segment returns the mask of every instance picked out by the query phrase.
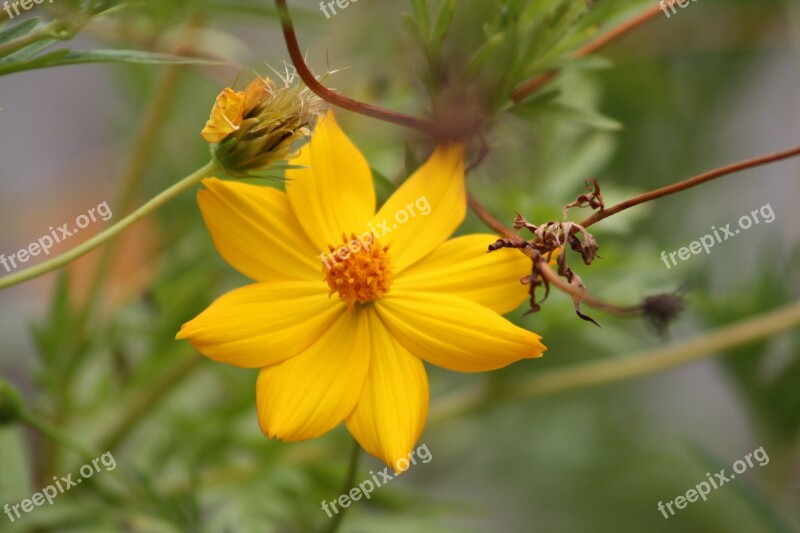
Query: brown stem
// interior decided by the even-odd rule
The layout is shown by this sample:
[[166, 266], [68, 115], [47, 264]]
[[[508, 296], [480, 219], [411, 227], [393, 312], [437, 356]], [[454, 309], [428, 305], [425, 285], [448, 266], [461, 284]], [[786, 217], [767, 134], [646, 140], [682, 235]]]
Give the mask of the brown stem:
[[[662, 5], [655, 5], [639, 15], [604, 34], [575, 51], [572, 55], [576, 58], [585, 57], [595, 52], [634, 29], [652, 19], [662, 12]], [[558, 70], [551, 70], [541, 74], [522, 84], [513, 92], [511, 97], [513, 102], [517, 103], [523, 100], [535, 92], [554, 78], [558, 74]], [[677, 2], [677, 0], [667, 0], [664, 7], [668, 7]]]
[[[694, 187], [717, 178], [755, 167], [779, 161], [800, 155], [800, 146], [788, 150], [735, 163], [706, 172], [675, 184], [660, 188], [638, 196], [597, 212], [578, 224], [586, 228], [604, 219], [631, 207]], [[542, 269], [542, 274], [551, 283], [568, 294], [578, 297], [581, 301], [594, 308], [618, 314], [632, 314], [639, 312], [637, 308], [621, 307], [604, 302], [576, 288], [564, 281], [545, 265]], [[501, 222], [472, 195], [468, 193], [468, 201], [471, 208], [485, 224], [499, 234], [510, 239], [519, 238], [517, 234]]]
[[768, 164], [800, 155], [800, 146], [788, 150], [739, 162], [715, 169], [680, 182], [645, 193], [603, 210], [597, 212], [580, 223], [580, 225], [586, 228], [608, 217], [634, 206], [675, 193], [686, 190], [709, 181], [747, 169]]
[[519, 237], [512, 229], [507, 227], [500, 221], [470, 193], [468, 193], [468, 202], [470, 207], [477, 216], [489, 227], [501, 236], [512, 239]]
[[540, 261], [538, 267], [538, 271], [543, 278], [549, 283], [567, 294], [578, 298], [581, 302], [593, 308], [606, 312], [622, 316], [629, 316], [641, 313], [641, 306], [631, 307], [626, 307], [620, 306], [606, 302], [569, 283], [552, 270], [546, 261]]
[[306, 63], [300, 48], [287, 5], [286, 0], [275, 0], [281, 20], [283, 33], [290, 56], [299, 76], [308, 87], [321, 98], [335, 106], [383, 121], [411, 128], [430, 135], [437, 136], [438, 129], [434, 124], [418, 118], [357, 101], [333, 91], [321, 83], [314, 75]]

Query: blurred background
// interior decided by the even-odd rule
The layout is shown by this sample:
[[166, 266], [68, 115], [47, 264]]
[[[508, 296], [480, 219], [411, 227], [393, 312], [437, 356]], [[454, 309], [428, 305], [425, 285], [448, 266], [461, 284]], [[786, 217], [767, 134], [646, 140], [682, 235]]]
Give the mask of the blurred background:
[[[800, 160], [790, 160], [734, 175], [610, 218], [593, 228], [602, 256], [590, 268], [571, 261], [591, 292], [617, 303], [634, 304], [645, 296], [686, 288], [687, 309], [663, 339], [642, 319], [623, 319], [585, 308], [603, 328], [576, 318], [570, 298], [554, 291], [539, 313], [522, 317], [525, 305], [512, 316], [517, 323], [544, 336], [546, 357], [487, 374], [459, 374], [429, 367], [432, 392], [430, 419], [422, 439], [433, 457], [351, 507], [340, 530], [363, 532], [800, 531], [800, 334], [796, 330], [643, 379], [562, 394], [496, 401], [491, 394], [549, 370], [657, 348], [790, 303], [800, 297]], [[287, 445], [264, 438], [256, 422], [254, 388], [257, 372], [212, 363], [173, 338], [180, 326], [224, 292], [247, 282], [215, 252], [192, 193], [185, 194], [125, 233], [105, 266], [95, 251], [67, 269], [0, 292], [0, 377], [21, 390], [26, 409], [101, 453], [111, 450], [119, 468], [12, 523], [0, 516], [0, 531], [314, 531], [330, 525], [319, 503], [340, 495], [352, 441], [343, 427], [315, 441]], [[791, 0], [700, 0], [652, 21], [602, 51], [602, 59], [574, 63], [530, 105], [509, 107], [497, 58], [470, 74], [483, 84], [478, 99], [493, 113], [484, 133], [491, 152], [468, 180], [470, 190], [509, 226], [518, 211], [534, 223], [561, 219], [561, 208], [584, 191], [584, 179], [598, 177], [607, 205], [734, 161], [790, 148], [800, 143], [800, 5]], [[96, 63], [32, 70], [0, 76], [0, 252], [9, 255], [104, 201], [114, 214], [52, 249], [55, 254], [70, 249], [206, 162], [209, 148], [199, 135], [219, 90], [283, 68], [288, 58], [272, 3], [160, 0], [96, 18], [56, 49], [125, 48], [221, 59], [226, 65], [185, 66]], [[348, 96], [421, 116], [438, 105], [425, 53], [401, 15], [414, 12], [410, 1], [360, 0], [327, 19], [315, 1], [290, 1], [290, 7], [311, 68]], [[81, 456], [21, 424], [0, 426], [0, 505], [16, 503], [83, 464]], [[531, 5], [521, 30], [552, 28], [561, 20], [551, 13], [571, 2], [460, 0], [436, 64], [443, 79], [454, 80], [485, 40], [500, 31], [505, 11]], [[407, 130], [339, 110], [340, 122], [379, 174], [398, 184], [407, 174], [409, 159], [423, 160], [431, 145]], [[529, 72], [542, 72], [595, 33], [630, 18], [655, 2], [602, 0], [594, 4]], [[761, 446], [770, 459], [666, 520], [657, 508]], [[769, 203], [775, 222], [760, 224], [668, 270], [660, 257]], [[25, 17], [64, 18], [82, 9], [79, 2], [56, 0], [33, 7]], [[482, 406], [465, 412], [456, 408], [460, 397], [480, 391]], [[356, 480], [384, 466], [365, 456]], [[472, 214], [458, 233], [487, 231]], [[442, 3], [430, 0], [433, 15]]]

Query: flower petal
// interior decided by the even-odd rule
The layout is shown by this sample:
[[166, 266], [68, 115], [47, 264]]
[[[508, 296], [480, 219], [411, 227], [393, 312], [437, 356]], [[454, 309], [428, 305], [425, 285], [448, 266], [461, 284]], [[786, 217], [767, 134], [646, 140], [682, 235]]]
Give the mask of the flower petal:
[[244, 92], [244, 115], [249, 114], [254, 108], [265, 100], [270, 95], [272, 83], [269, 78], [261, 78], [260, 76], [256, 76], [247, 86]]
[[239, 129], [242, 123], [245, 107], [245, 94], [241, 92], [236, 92], [229, 88], [225, 88], [218, 96], [212, 109], [210, 117], [201, 133], [202, 138], [210, 143], [215, 143], [220, 142], [230, 134]]
[[243, 274], [257, 281], [300, 280], [322, 280], [320, 254], [322, 250], [315, 248], [304, 234], [290, 206], [286, 194], [273, 188], [208, 178], [202, 181], [206, 188], [198, 192], [198, 200], [202, 214], [217, 249], [227, 262]]
[[313, 243], [321, 250], [327, 250], [328, 244], [336, 246], [342, 243], [342, 233], [362, 232], [367, 231], [367, 224], [375, 209], [375, 194], [371, 171], [367, 161], [339, 127], [331, 111], [318, 124], [308, 144], [290, 164], [302, 166], [307, 168], [287, 170], [286, 176], [288, 180], [286, 188], [289, 200], [302, 226]]
[[300, 354], [278, 365], [261, 370], [257, 384], [257, 407], [260, 426], [265, 435], [288, 441], [297, 441], [319, 437], [334, 428], [348, 417], [360, 398], [370, 363], [370, 333], [367, 323], [367, 314], [371, 309], [356, 308], [341, 315], [317, 341]]
[[503, 367], [521, 359], [539, 357], [546, 348], [541, 344], [539, 336], [513, 324], [489, 309], [464, 298], [450, 295], [392, 290], [385, 298], [375, 303], [381, 318], [393, 335], [414, 355], [432, 364], [456, 371], [475, 372], [491, 370]]
[[407, 469], [409, 457], [425, 426], [428, 411], [429, 391], [427, 376], [422, 361], [406, 350], [389, 332], [376, 313], [370, 313], [371, 357], [369, 372], [361, 396], [355, 409], [347, 420], [347, 428], [364, 450], [382, 460], [396, 471], [401, 472]]
[[303, 351], [316, 341], [345, 310], [346, 306], [337, 299], [330, 299], [326, 288], [322, 282], [300, 282], [255, 283], [232, 291], [219, 298], [198, 316], [184, 325], [176, 338], [189, 340], [192, 346], [204, 355], [213, 360], [245, 368], [259, 368], [277, 364]]
[[516, 250], [502, 249], [487, 254], [488, 246], [497, 240], [496, 236], [488, 234], [479, 234], [459, 237], [445, 242], [430, 254], [408, 268], [393, 280], [392, 290], [444, 293], [464, 297], [501, 314], [507, 313], [517, 308], [528, 296], [528, 288], [519, 280], [531, 272], [531, 260]]
[[438, 147], [428, 161], [403, 183], [381, 208], [373, 220], [375, 233], [383, 244], [391, 244], [393, 266], [395, 274], [422, 258], [448, 239], [464, 219], [466, 212], [466, 198], [464, 168], [464, 148], [460, 145], [443, 145]]

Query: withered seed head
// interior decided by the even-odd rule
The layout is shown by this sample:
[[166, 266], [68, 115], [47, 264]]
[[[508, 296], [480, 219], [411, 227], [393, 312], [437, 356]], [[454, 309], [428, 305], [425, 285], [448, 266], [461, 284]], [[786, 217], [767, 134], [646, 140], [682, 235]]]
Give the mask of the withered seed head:
[[676, 293], [655, 295], [644, 299], [641, 307], [642, 311], [647, 319], [659, 335], [664, 336], [667, 334], [668, 327], [672, 321], [674, 321], [685, 308], [685, 300], [681, 290]]

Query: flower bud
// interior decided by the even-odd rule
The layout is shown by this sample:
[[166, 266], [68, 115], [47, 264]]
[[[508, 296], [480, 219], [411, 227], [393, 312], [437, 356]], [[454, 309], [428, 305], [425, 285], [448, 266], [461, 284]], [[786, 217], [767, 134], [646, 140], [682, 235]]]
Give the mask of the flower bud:
[[251, 177], [266, 169], [274, 163], [292, 157], [292, 147], [297, 140], [308, 135], [322, 109], [322, 102], [307, 88], [301, 84], [291, 86], [291, 79], [283, 80], [283, 86], [277, 87], [270, 79], [257, 77], [242, 91], [237, 92], [227, 87], [220, 93], [211, 112], [211, 116], [201, 134], [206, 141], [210, 143], [213, 158], [224, 172], [230, 177]]

